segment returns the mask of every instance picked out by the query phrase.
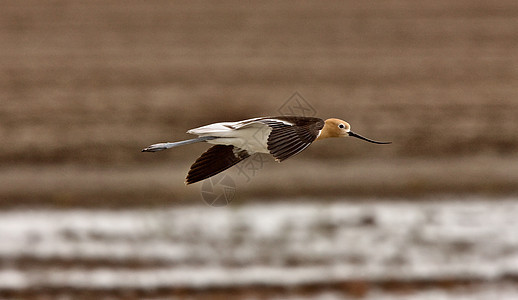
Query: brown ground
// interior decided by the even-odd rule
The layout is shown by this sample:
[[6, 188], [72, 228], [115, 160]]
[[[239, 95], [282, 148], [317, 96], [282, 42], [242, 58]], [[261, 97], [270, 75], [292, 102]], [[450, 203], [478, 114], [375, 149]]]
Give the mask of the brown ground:
[[[157, 154], [139, 153], [142, 147], [158, 141], [184, 139], [186, 129], [213, 122], [290, 112], [300, 113], [293, 101], [283, 105], [295, 91], [299, 92], [314, 110], [305, 112], [325, 118], [334, 116], [348, 120], [356, 131], [372, 138], [393, 140], [391, 146], [378, 146], [355, 141], [331, 141], [313, 146], [303, 154], [284, 164], [268, 166], [263, 178], [241, 190], [258, 196], [266, 191], [274, 197], [307, 193], [285, 182], [288, 173], [307, 183], [308, 192], [345, 196], [351, 194], [395, 195], [413, 193], [415, 184], [408, 181], [416, 172], [423, 187], [416, 192], [516, 192], [516, 150], [518, 146], [518, 51], [518, 4], [514, 1], [500, 1], [496, 4], [468, 1], [441, 1], [437, 2], [393, 1], [331, 2], [324, 5], [313, 1], [244, 3], [239, 1], [219, 3], [155, 1], [151, 3], [106, 1], [7, 1], [0, 12], [0, 94], [1, 174], [0, 197], [3, 204], [37, 201], [40, 205], [55, 204], [63, 197], [74, 204], [82, 204], [85, 197], [109, 195], [114, 203], [139, 202], [144, 194], [165, 203], [178, 198], [198, 199], [198, 195], [183, 186], [182, 179], [191, 163], [207, 146], [201, 145]], [[323, 191], [320, 177], [325, 175], [328, 162], [334, 166]], [[361, 183], [350, 185], [357, 173], [362, 174]], [[372, 166], [380, 171], [366, 174]], [[383, 177], [393, 172], [402, 176]]]
[[[16, 1], [3, 1], [0, 11], [0, 167], [0, 206], [4, 208], [20, 206], [87, 207], [151, 206], [169, 204], [201, 204], [199, 186], [184, 187], [183, 180], [189, 166], [207, 146], [195, 145], [160, 153], [141, 153], [139, 149], [156, 142], [188, 138], [187, 129], [214, 122], [291, 112], [347, 119], [357, 133], [376, 139], [394, 141], [390, 146], [379, 146], [348, 139], [318, 143], [296, 157], [281, 164], [269, 162], [248, 182], [238, 184], [239, 201], [280, 199], [295, 196], [323, 197], [372, 196], [417, 196], [450, 193], [516, 194], [518, 190], [518, 2], [513, 0], [494, 1], [328, 1], [266, 1], [254, 2], [230, 1]], [[306, 100], [308, 111], [300, 111], [289, 97], [297, 91]], [[113, 297], [129, 298], [143, 295], [113, 292]], [[256, 295], [259, 288], [237, 292]], [[337, 289], [357, 289], [356, 284], [344, 285]], [[28, 291], [26, 297], [46, 294]], [[240, 176], [234, 168], [230, 174], [236, 179]], [[157, 291], [156, 297], [172, 291]]]

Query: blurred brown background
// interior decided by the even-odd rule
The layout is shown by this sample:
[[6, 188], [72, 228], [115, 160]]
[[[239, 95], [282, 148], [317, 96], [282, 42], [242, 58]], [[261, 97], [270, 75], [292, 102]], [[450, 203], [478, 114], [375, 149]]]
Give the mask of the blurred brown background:
[[[302, 154], [281, 165], [272, 164], [240, 193], [260, 196], [266, 189], [274, 196], [326, 193], [339, 196], [355, 194], [379, 196], [436, 192], [476, 192], [505, 193], [517, 191], [518, 169], [516, 151], [518, 144], [518, 4], [514, 1], [381, 1], [318, 2], [310, 1], [245, 3], [240, 1], [211, 2], [195, 1], [5, 1], [0, 14], [0, 69], [1, 175], [0, 195], [3, 206], [33, 201], [40, 205], [81, 205], [107, 195], [115, 202], [142, 204], [142, 196], [154, 202], [174, 202], [180, 198], [197, 201], [197, 188], [183, 187], [183, 179], [189, 166], [207, 146], [198, 145], [157, 154], [140, 153], [141, 148], [153, 143], [187, 138], [186, 129], [214, 122], [238, 120], [258, 116], [279, 114], [278, 109], [296, 91], [313, 106], [318, 117], [341, 117], [350, 122], [354, 130], [369, 137], [394, 141], [391, 146], [376, 146], [353, 140], [328, 141], [316, 144]], [[296, 182], [306, 182], [307, 191], [299, 191]]]
[[[278, 115], [286, 104], [297, 113], [291, 97], [297, 92], [320, 118], [337, 117], [349, 121], [354, 131], [373, 139], [393, 141], [392, 145], [374, 145], [354, 139], [321, 141], [280, 165], [270, 160], [246, 181], [235, 168], [228, 171], [238, 183], [232, 210], [246, 204], [307, 203], [314, 205], [337, 199], [342, 203], [357, 203], [361, 199], [391, 203], [391, 199], [415, 200], [448, 199], [455, 203], [457, 197], [515, 197], [518, 191], [518, 2], [513, 0], [491, 1], [258, 1], [2, 1], [0, 17], [0, 206], [13, 226], [24, 226], [9, 211], [46, 209], [69, 212], [77, 208], [112, 209], [116, 220], [118, 209], [183, 209], [192, 206], [202, 209], [206, 207], [200, 196], [200, 184], [185, 186], [183, 182], [190, 165], [209, 145], [197, 144], [158, 153], [140, 153], [141, 149], [153, 143], [186, 139], [188, 129], [215, 122]], [[107, 247], [102, 258], [69, 254], [57, 245], [54, 252], [15, 254], [0, 257], [0, 282], [9, 277], [4, 268], [32, 268], [26, 278], [37, 278], [47, 298], [61, 294], [60, 279], [47, 283], [41, 269], [64, 268], [144, 268], [168, 265], [170, 259], [150, 261], [140, 257], [142, 249], [133, 250], [137, 258], [120, 258], [113, 248], [114, 236], [93, 229], [85, 235]], [[378, 281], [368, 276], [325, 285], [355, 296], [377, 297], [369, 294], [369, 284], [402, 291], [463, 286], [472, 279], [466, 272], [453, 279], [418, 279], [414, 281]], [[487, 235], [471, 241], [461, 234], [446, 247], [438, 242], [438, 253], [484, 253], [470, 243], [483, 246]], [[231, 295], [276, 295], [276, 288], [257, 293], [245, 283], [244, 288], [202, 290], [200, 295], [226, 299]], [[358, 217], [358, 224], [326, 223], [319, 229], [377, 228], [377, 210]], [[16, 237], [28, 237], [19, 249], [30, 249], [41, 243], [55, 243], [35, 227]], [[80, 228], [71, 229], [65, 226], [59, 234], [66, 245], [83, 242]], [[42, 290], [35, 289], [3, 289], [0, 284], [0, 296], [24, 295], [38, 299]], [[364, 266], [360, 253], [344, 259], [339, 252], [313, 264], [339, 261]], [[159, 286], [154, 294], [117, 291], [110, 294], [127, 298], [167, 294]], [[179, 263], [197, 267], [213, 264], [205, 254]], [[245, 240], [251, 227], [235, 225], [243, 230], [243, 243], [257, 248], [262, 242]], [[295, 291], [298, 298], [323, 287], [311, 284]], [[116, 241], [133, 241], [132, 248], [149, 243], [130, 234]], [[287, 255], [288, 268], [311, 261]], [[254, 256], [243, 263], [232, 262], [231, 267], [252, 265], [262, 260]], [[203, 233], [206, 228], [190, 219], [186, 223]], [[180, 285], [173, 295], [193, 296]], [[184, 245], [198, 249], [188, 237], [197, 236], [190, 231]], [[447, 258], [429, 264], [450, 266]], [[458, 221], [473, 214], [460, 211]], [[340, 239], [330, 240], [331, 246], [343, 245]], [[227, 242], [213, 241], [228, 251]], [[511, 241], [504, 241], [502, 247], [514, 247]], [[14, 243], [4, 235], [2, 244]], [[464, 266], [479, 266], [466, 259]], [[37, 217], [21, 213], [19, 219]], [[272, 245], [279, 245], [275, 238], [268, 236]], [[59, 219], [50, 213], [41, 218]], [[452, 224], [444, 223], [446, 233]], [[230, 210], [213, 214], [236, 213]], [[499, 284], [489, 286], [500, 291]], [[179, 242], [174, 234], [171, 243]]]

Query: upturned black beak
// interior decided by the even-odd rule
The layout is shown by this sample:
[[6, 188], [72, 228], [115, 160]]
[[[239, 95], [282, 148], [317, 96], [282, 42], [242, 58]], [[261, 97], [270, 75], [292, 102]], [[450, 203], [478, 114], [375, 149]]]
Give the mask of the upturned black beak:
[[391, 142], [381, 142], [372, 140], [364, 137], [351, 131], [348, 132], [349, 136], [355, 137], [359, 139], [361, 139], [368, 142], [378, 144], [391, 144]]

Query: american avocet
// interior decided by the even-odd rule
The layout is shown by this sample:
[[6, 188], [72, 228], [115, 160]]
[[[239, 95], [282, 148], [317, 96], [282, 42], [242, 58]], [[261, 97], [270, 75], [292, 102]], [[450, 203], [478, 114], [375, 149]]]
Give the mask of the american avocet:
[[369, 139], [350, 131], [350, 124], [342, 120], [333, 118], [325, 120], [319, 118], [294, 116], [281, 116], [279, 117], [263, 117], [234, 122], [224, 122], [211, 124], [189, 130], [187, 133], [197, 135], [197, 138], [176, 142], [167, 142], [154, 144], [142, 150], [142, 152], [155, 152], [179, 146], [200, 142], [207, 142], [214, 145], [199, 157], [190, 168], [185, 183], [190, 184], [209, 178], [227, 169], [255, 153], [270, 153], [278, 163], [304, 150], [314, 141], [328, 138], [352, 136], [375, 144], [387, 144], [391, 142], [380, 142]]

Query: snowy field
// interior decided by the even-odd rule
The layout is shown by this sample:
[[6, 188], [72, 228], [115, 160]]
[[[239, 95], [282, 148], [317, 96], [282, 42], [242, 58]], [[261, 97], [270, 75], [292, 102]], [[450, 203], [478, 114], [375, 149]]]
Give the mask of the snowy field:
[[[312, 291], [297, 294], [283, 293], [281, 298], [299, 298], [340, 299], [344, 297], [363, 297], [367, 299], [518, 299], [518, 288], [514, 285], [518, 271], [518, 199], [485, 200], [478, 198], [460, 198], [453, 202], [443, 199], [431, 200], [337, 201], [320, 203], [316, 200], [250, 205], [232, 205], [222, 208], [200, 206], [137, 210], [13, 210], [0, 212], [0, 290], [3, 294], [35, 289], [60, 291], [105, 290], [161, 291], [170, 289], [194, 291], [273, 288], [287, 290], [310, 285]], [[336, 288], [351, 283], [357, 288]], [[405, 288], [386, 288], [391, 283]]]

